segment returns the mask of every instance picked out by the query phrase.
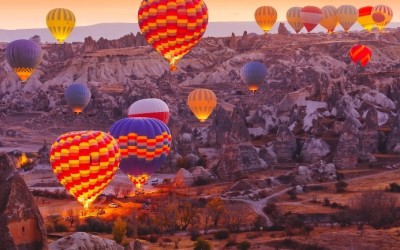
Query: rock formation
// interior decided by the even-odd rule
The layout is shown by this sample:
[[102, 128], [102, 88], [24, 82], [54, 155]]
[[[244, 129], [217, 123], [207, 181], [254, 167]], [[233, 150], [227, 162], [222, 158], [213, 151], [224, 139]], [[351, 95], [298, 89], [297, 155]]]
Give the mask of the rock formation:
[[238, 43], [236, 37], [234, 33], [233, 32], [229, 41], [228, 47], [234, 50], [236, 50], [238, 47]]
[[281, 22], [282, 23], [279, 23], [278, 29], [278, 33], [279, 35], [283, 35], [286, 36], [290, 34], [286, 27], [285, 28], [285, 24]]
[[353, 168], [357, 165], [359, 152], [359, 140], [356, 134], [355, 134], [351, 132], [344, 132], [340, 137], [339, 142], [336, 148], [336, 150], [333, 157], [333, 164], [335, 164], [337, 168]]
[[360, 152], [359, 156], [361, 160], [366, 161], [371, 161], [373, 158], [372, 153], [376, 153], [378, 150], [379, 135], [378, 132], [379, 126], [378, 121], [378, 117], [377, 112], [375, 108], [371, 107], [368, 112], [365, 121], [361, 130], [359, 133], [360, 147]]
[[278, 161], [277, 162], [277, 157], [276, 153], [272, 150], [272, 145], [271, 147], [267, 147], [263, 145], [260, 149], [258, 154], [261, 159], [265, 161], [265, 162], [268, 166], [272, 164], [276, 164]]
[[290, 130], [287, 126], [287, 124], [282, 124], [277, 132], [274, 143], [274, 152], [276, 153], [278, 161], [291, 161], [295, 155], [295, 154], [297, 150], [297, 145], [295, 135]]
[[24, 181], [16, 172], [15, 165], [7, 154], [0, 154], [0, 248], [9, 250], [18, 249], [34, 250], [37, 249], [47, 249], [47, 235], [43, 219], [30, 191], [29, 190]]
[[322, 159], [330, 153], [330, 148], [328, 144], [321, 139], [311, 138], [310, 138], [305, 141], [300, 153], [300, 157], [303, 161], [308, 162], [317, 162]]
[[183, 168], [182, 168], [175, 174], [174, 185], [177, 187], [189, 187], [193, 185], [194, 183], [194, 179], [192, 173], [191, 173], [187, 170]]
[[78, 232], [71, 235], [62, 238], [49, 244], [49, 250], [61, 250], [59, 249], [66, 250], [86, 249], [117, 250], [123, 250], [124, 248], [116, 243], [115, 241], [103, 238], [83, 232]]
[[394, 120], [392, 125], [391, 130], [388, 137], [387, 142], [386, 150], [389, 152], [400, 152], [400, 111], [398, 111], [396, 116]]

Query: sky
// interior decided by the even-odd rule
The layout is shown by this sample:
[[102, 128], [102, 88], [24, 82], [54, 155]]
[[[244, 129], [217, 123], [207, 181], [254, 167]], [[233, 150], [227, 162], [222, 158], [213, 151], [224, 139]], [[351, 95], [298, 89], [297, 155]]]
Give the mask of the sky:
[[[54, 8], [66, 8], [73, 11], [77, 20], [77, 26], [83, 26], [101, 23], [137, 23], [137, 11], [140, 5], [141, 0], [1, 0], [0, 13], [0, 29], [7, 29], [46, 28], [45, 18], [48, 12]], [[390, 6], [394, 12], [392, 22], [400, 22], [400, 0], [353, 0], [349, 1], [343, 0], [306, 0], [302, 1], [296, 0], [204, 0], [209, 10], [209, 22], [216, 22], [247, 21], [254, 21], [254, 12], [257, 7], [265, 5], [273, 6], [278, 11], [278, 21], [286, 21], [286, 12], [290, 7], [297, 6], [314, 5], [320, 7], [327, 5], [332, 5], [337, 7], [343, 4], [351, 4], [358, 8], [369, 5], [385, 4]]]

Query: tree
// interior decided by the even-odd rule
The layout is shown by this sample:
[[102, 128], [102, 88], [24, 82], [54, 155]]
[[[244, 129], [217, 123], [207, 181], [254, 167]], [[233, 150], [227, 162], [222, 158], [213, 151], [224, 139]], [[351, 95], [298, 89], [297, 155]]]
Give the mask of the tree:
[[67, 214], [68, 215], [67, 220], [69, 221], [70, 225], [71, 228], [77, 219], [77, 215], [78, 216], [73, 209], [68, 209]]
[[181, 230], [186, 230], [187, 227], [191, 224], [199, 220], [199, 209], [196, 207], [190, 202], [182, 202], [178, 207], [178, 219], [180, 223], [180, 226]]
[[216, 227], [222, 216], [226, 210], [224, 203], [220, 197], [219, 197], [209, 200], [206, 206], [206, 214], [207, 212], [210, 216], [213, 223], [214, 227]]
[[225, 227], [231, 231], [232, 232], [236, 232], [240, 230], [240, 228], [244, 223], [247, 219], [245, 215], [247, 214], [246, 207], [240, 204], [237, 204], [233, 205], [227, 206], [223, 215], [223, 220]]
[[114, 185], [113, 187], [113, 191], [116, 198], [118, 198], [119, 194], [121, 190], [121, 187], [118, 185]]
[[287, 193], [289, 196], [291, 200], [293, 200], [297, 199], [297, 193], [295, 188], [291, 188], [293, 189], [288, 190]]
[[201, 238], [199, 238], [198, 240], [197, 238], [194, 248], [194, 250], [211, 250], [211, 246], [209, 242]]
[[178, 227], [177, 222], [178, 213], [177, 208], [176, 201], [172, 200], [165, 204], [161, 205], [163, 206], [159, 206], [155, 220], [161, 231], [167, 232], [169, 233], [173, 233], [176, 231]]
[[120, 218], [122, 217], [118, 217], [115, 222], [113, 227], [112, 234], [113, 234], [113, 238], [117, 243], [121, 243], [123, 239], [123, 238], [126, 234], [127, 230], [127, 223]]
[[335, 188], [336, 186], [336, 190], [338, 193], [342, 193], [345, 192], [348, 185], [349, 184], [343, 181], [338, 181], [337, 183], [336, 181]]
[[126, 188], [122, 189], [121, 193], [124, 197], [124, 198], [129, 196], [132, 192], [132, 188], [130, 187], [131, 188]]

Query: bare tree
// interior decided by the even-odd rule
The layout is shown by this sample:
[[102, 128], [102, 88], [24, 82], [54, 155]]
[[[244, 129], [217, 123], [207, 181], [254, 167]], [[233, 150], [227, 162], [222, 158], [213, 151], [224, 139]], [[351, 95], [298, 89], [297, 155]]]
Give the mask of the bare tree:
[[177, 207], [176, 202], [172, 201], [170, 201], [166, 204], [164, 204], [160, 206], [155, 219], [156, 220], [156, 224], [159, 226], [160, 230], [166, 232], [170, 233], [174, 233], [177, 229], [178, 228], [177, 223]]
[[72, 209], [68, 209], [67, 212], [68, 218], [67, 216], [67, 221], [69, 221], [70, 225], [71, 228], [76, 221], [77, 219], [77, 213]]
[[126, 188], [122, 189], [121, 194], [125, 197], [129, 196], [132, 192], [132, 188], [130, 187], [131, 188]]
[[209, 200], [206, 206], [206, 213], [210, 216], [214, 226], [215, 227], [217, 226], [223, 214], [226, 210], [224, 203], [220, 197], [219, 197]]
[[369, 224], [375, 228], [379, 228], [385, 226], [390, 225], [394, 223], [396, 217], [396, 213], [397, 197], [392, 194], [381, 191], [367, 191], [355, 196], [351, 201], [350, 205], [352, 213], [357, 224], [359, 229], [361, 230], [364, 224]]
[[180, 226], [181, 230], [186, 230], [187, 227], [194, 222], [199, 220], [199, 208], [194, 206], [192, 203], [187, 201], [180, 204], [179, 203], [178, 210], [178, 219], [180, 223]]
[[118, 198], [119, 194], [121, 190], [121, 187], [118, 185], [114, 185], [113, 187], [113, 191], [116, 198]]
[[226, 206], [225, 212], [223, 214], [223, 220], [225, 227], [231, 231], [232, 232], [236, 232], [240, 230], [240, 228], [244, 223], [247, 219], [245, 215], [246, 215], [246, 209], [244, 205], [240, 204], [234, 204], [236, 205], [232, 205]]

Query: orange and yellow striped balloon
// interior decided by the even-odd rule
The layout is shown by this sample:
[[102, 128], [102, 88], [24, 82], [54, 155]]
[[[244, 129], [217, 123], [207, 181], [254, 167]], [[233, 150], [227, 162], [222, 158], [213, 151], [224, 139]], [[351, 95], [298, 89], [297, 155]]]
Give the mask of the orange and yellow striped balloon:
[[356, 44], [351, 48], [349, 53], [351, 58], [354, 63], [358, 63], [359, 62], [362, 67], [365, 67], [371, 59], [372, 55], [372, 52], [369, 47], [366, 46], [361, 44]]
[[357, 21], [359, 13], [357, 8], [351, 5], [343, 5], [338, 7], [338, 20], [340, 24], [343, 28], [345, 32], [348, 32], [349, 30], [354, 24]]
[[381, 32], [383, 28], [389, 24], [392, 19], [393, 15], [393, 11], [392, 10], [389, 6], [385, 5], [376, 5], [378, 6], [374, 6], [371, 12], [372, 17], [376, 25]]
[[141, 31], [146, 39], [159, 53], [163, 55], [165, 59], [169, 61], [171, 71], [175, 71], [177, 62], [195, 46], [199, 42], [205, 31], [208, 23], [208, 13], [207, 8], [203, 0], [143, 0], [138, 12], [138, 20]]
[[269, 32], [270, 30], [274, 25], [277, 19], [277, 13], [276, 9], [270, 6], [262, 6], [258, 8], [257, 8], [254, 15], [257, 23], [264, 32]]
[[336, 27], [338, 23], [338, 19], [337, 10], [334, 6], [329, 5], [321, 8], [322, 14], [322, 18], [320, 22], [320, 25], [327, 29], [328, 34], [329, 33], [333, 33], [333, 32]]
[[303, 22], [302, 22], [300, 13], [302, 8], [300, 7], [293, 7], [289, 9], [288, 10], [286, 15], [287, 19], [287, 20], [290, 26], [294, 29], [296, 33], [299, 33], [302, 28], [304, 27]]
[[212, 90], [200, 88], [196, 89], [189, 93], [187, 101], [187, 104], [194, 115], [198, 118], [200, 122], [205, 122], [209, 116], [210, 116], [217, 104], [217, 98], [215, 94]]
[[119, 165], [120, 159], [120, 150], [117, 141], [110, 135], [100, 131], [74, 131], [59, 136], [52, 146], [50, 153], [50, 161], [54, 173], [62, 185], [87, 209], [89, 206], [106, 187], [115, 175]]
[[74, 29], [76, 20], [74, 15], [73, 12], [67, 9], [61, 8], [55, 8], [57, 9], [53, 9], [47, 14], [46, 21], [48, 28], [57, 41], [58, 43], [62, 44], [67, 37], [69, 36], [73, 29]]

